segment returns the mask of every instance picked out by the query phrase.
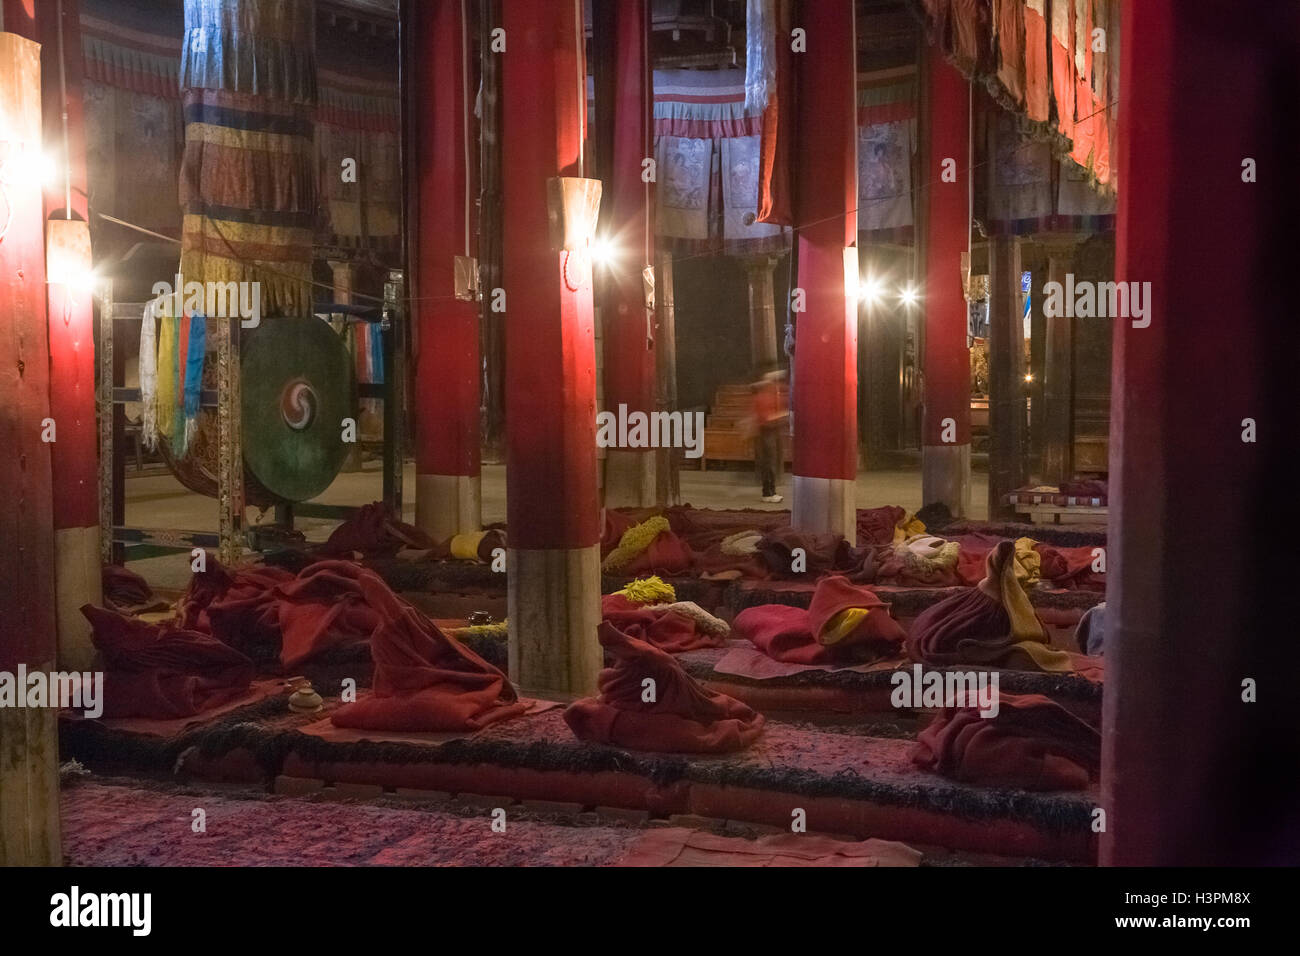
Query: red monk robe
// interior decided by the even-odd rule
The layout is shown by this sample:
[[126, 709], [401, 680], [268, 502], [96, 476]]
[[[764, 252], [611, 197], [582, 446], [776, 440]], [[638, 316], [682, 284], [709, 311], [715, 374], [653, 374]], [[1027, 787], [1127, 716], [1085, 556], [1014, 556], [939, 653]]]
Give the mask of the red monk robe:
[[[719, 753], [736, 751], [751, 745], [761, 733], [765, 719], [743, 703], [725, 695], [707, 693], [681, 667], [674, 657], [646, 642], [624, 634], [609, 623], [601, 623], [598, 634], [607, 656], [614, 659], [614, 666], [603, 669], [598, 677], [599, 697], [576, 700], [564, 713], [564, 720], [579, 739], [618, 746], [634, 750], [677, 753]], [[653, 689], [653, 700], [646, 700], [649, 687]]]
[[247, 694], [254, 674], [253, 664], [247, 657], [213, 637], [192, 630], [167, 628], [87, 604], [80, 609], [93, 628], [92, 641], [102, 656], [104, 669], [103, 718], [138, 717], [169, 719], [194, 716]]
[[959, 781], [984, 786], [1019, 788], [1029, 790], [1084, 790], [1100, 768], [1100, 736], [1096, 730], [1051, 700], [1040, 695], [1000, 695], [1000, 711], [994, 718], [981, 717], [977, 707], [948, 708], [920, 733], [911, 758], [916, 765]]
[[[830, 576], [818, 582], [809, 609], [775, 605], [765, 605], [744, 609], [731, 625], [733, 636], [747, 639], [770, 658], [787, 663], [814, 665], [839, 664], [868, 664], [901, 656], [905, 637], [902, 627], [889, 615], [888, 606], [872, 591], [853, 584], [841, 576]], [[850, 618], [843, 616], [852, 611], [865, 611]]]
[[617, 593], [601, 597], [602, 619], [630, 636], [644, 640], [667, 653], [674, 654], [709, 647], [717, 647], [725, 644], [725, 637], [702, 631], [694, 619], [682, 613], [663, 607], [638, 605]]
[[418, 610], [400, 599], [374, 573], [355, 568], [351, 586], [379, 620], [369, 639], [375, 666], [372, 693], [333, 712], [331, 721], [337, 727], [400, 732], [472, 731], [525, 712], [529, 706], [520, 699], [505, 674], [460, 643], [448, 637]]
[[1015, 547], [1012, 541], [1002, 541], [988, 554], [985, 578], [974, 588], [946, 599], [928, 608], [915, 620], [907, 639], [907, 654], [913, 661], [938, 665], [975, 664], [1066, 673], [1073, 669], [1068, 655], [1049, 646], [1046, 629], [1035, 613], [1015, 574]]

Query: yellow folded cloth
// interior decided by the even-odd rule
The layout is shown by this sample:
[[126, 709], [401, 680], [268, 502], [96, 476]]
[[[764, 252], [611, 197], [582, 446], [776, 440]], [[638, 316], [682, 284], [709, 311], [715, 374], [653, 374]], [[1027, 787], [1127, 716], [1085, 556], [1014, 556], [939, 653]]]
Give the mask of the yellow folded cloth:
[[1041, 579], [1041, 556], [1036, 550], [1037, 541], [1026, 536], [1015, 540], [1015, 555], [1016, 575], [1024, 585], [1034, 585]]
[[902, 543], [911, 537], [925, 533], [926, 525], [909, 512], [895, 525], [893, 543]]
[[487, 532], [483, 531], [461, 533], [453, 536], [450, 543], [450, 550], [452, 558], [460, 560], [479, 561], [478, 549]]
[[854, 632], [870, 612], [868, 608], [849, 607], [839, 612], [830, 619], [817, 637], [819, 643], [827, 646], [836, 644]]

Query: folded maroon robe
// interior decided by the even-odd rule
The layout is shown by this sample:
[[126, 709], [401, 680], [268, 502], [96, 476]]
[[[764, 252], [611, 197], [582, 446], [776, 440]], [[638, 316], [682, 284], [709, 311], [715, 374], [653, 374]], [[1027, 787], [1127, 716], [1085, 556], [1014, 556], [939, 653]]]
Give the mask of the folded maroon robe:
[[369, 639], [375, 666], [372, 694], [340, 708], [331, 715], [333, 725], [340, 727], [401, 732], [422, 732], [475, 730], [526, 711], [528, 705], [520, 701], [506, 675], [459, 642], [448, 637], [422, 613], [396, 596], [376, 574], [350, 564], [351, 572], [344, 577], [339, 568], [326, 568], [317, 578], [323, 581], [327, 572], [337, 585], [357, 595], [377, 616], [377, 624]]
[[656, 536], [645, 550], [619, 569], [619, 573], [639, 576], [652, 574], [670, 576], [689, 572], [692, 564], [691, 552], [682, 540], [670, 530], [662, 532]]
[[757, 551], [742, 555], [723, 553], [720, 542], [709, 545], [703, 552], [692, 549], [692, 568], [698, 575], [716, 578], [742, 578], [758, 580], [765, 579], [771, 576], [765, 561]]
[[[900, 625], [889, 615], [888, 606], [872, 591], [853, 584], [841, 576], [830, 576], [819, 581], [808, 610], [781, 605], [764, 605], [744, 609], [732, 623], [732, 636], [747, 639], [770, 658], [787, 663], [814, 665], [872, 663], [901, 656], [905, 635]], [[835, 615], [849, 608], [866, 608], [870, 611], [853, 632], [834, 644], [824, 646], [816, 637]]]
[[104, 672], [103, 717], [145, 717], [165, 719], [194, 716], [247, 694], [255, 669], [247, 657], [213, 637], [192, 630], [169, 629], [88, 604], [80, 609], [93, 628], [92, 641], [102, 656]]
[[602, 619], [629, 635], [643, 640], [671, 654], [704, 648], [721, 646], [726, 643], [723, 637], [701, 631], [693, 618], [664, 608], [637, 606], [620, 593], [602, 596]]
[[888, 545], [893, 543], [896, 525], [906, 516], [905, 510], [898, 506], [882, 506], [869, 509], [858, 509], [856, 516], [857, 542], [858, 547]]
[[107, 564], [102, 567], [101, 576], [102, 593], [105, 603], [112, 607], [124, 610], [141, 607], [154, 601], [154, 593], [144, 578], [122, 566]]
[[1100, 736], [1094, 728], [1042, 695], [1001, 695], [999, 699], [1000, 709], [996, 717], [983, 718], [976, 707], [947, 708], [919, 734], [911, 758], [916, 765], [956, 780], [977, 785], [1040, 790], [1084, 789], [1098, 772], [1100, 759]]
[[1041, 577], [1057, 588], [1095, 591], [1104, 593], [1106, 585], [1106, 573], [1093, 571], [1093, 566], [1097, 559], [1095, 546], [1071, 547], [1062, 547], [1040, 544], [1035, 547], [1041, 558]]
[[436, 543], [425, 532], [400, 520], [381, 502], [373, 502], [362, 507], [334, 530], [317, 552], [323, 556], [351, 557], [354, 552], [368, 557], [392, 556], [404, 548], [424, 550], [436, 548]]
[[[744, 704], [726, 695], [706, 693], [681, 667], [674, 657], [642, 640], [628, 636], [606, 621], [599, 626], [599, 640], [614, 664], [602, 670], [598, 680], [600, 697], [579, 699], [567, 708], [563, 717], [577, 738], [637, 750], [678, 753], [719, 753], [740, 750], [752, 744], [761, 733], [765, 718]], [[643, 701], [646, 679], [654, 680], [654, 702]]]
[[[256, 639], [252, 631], [263, 633], [267, 627], [275, 628], [274, 610], [267, 607], [276, 586], [294, 580], [296, 574], [286, 569], [270, 566], [257, 566], [227, 569], [210, 554], [206, 557], [206, 569], [192, 575], [189, 586], [178, 604], [179, 626], [213, 634], [235, 647]], [[229, 633], [218, 633], [219, 629], [214, 629], [211, 618], [214, 606], [229, 626]]]
[[1067, 673], [1072, 669], [1068, 655], [1049, 646], [1047, 632], [1015, 576], [1014, 542], [1002, 541], [987, 557], [985, 578], [978, 585], [928, 607], [913, 623], [906, 641], [907, 655], [914, 661], [939, 665], [973, 664]]
[[697, 509], [687, 505], [668, 507], [662, 513], [668, 519], [671, 529], [695, 553], [703, 552], [730, 536], [739, 532], [751, 530], [765, 533], [789, 524], [789, 511]]
[[[812, 580], [832, 571], [852, 574], [857, 578], [870, 573], [871, 563], [869, 559], [864, 563], [864, 554], [854, 549], [844, 537], [839, 534], [803, 532], [786, 528], [767, 533], [758, 541], [758, 550], [773, 577]], [[793, 553], [796, 548], [803, 550], [805, 564], [800, 564], [805, 569], [797, 572], [793, 570]]]

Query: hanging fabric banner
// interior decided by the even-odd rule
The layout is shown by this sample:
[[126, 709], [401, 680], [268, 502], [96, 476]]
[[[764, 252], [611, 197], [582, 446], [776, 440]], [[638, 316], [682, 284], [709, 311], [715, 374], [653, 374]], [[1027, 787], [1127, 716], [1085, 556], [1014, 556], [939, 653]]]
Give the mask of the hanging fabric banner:
[[917, 90], [915, 74], [911, 71], [888, 70], [860, 77], [857, 98], [858, 146], [858, 231], [871, 233], [874, 241], [910, 242], [913, 226], [912, 181], [911, 169], [916, 142]]
[[1025, 96], [1027, 117], [1034, 123], [1046, 124], [1050, 118], [1050, 78], [1048, 64], [1049, 43], [1045, 10], [1045, 0], [1025, 0], [1023, 14], [1025, 45]]
[[779, 236], [782, 232], [782, 226], [755, 222], [759, 198], [760, 140], [758, 136], [726, 138], [721, 141], [723, 204], [724, 208], [723, 237], [727, 240], [749, 240]]
[[181, 181], [181, 199], [184, 210], [181, 269], [187, 280], [206, 282], [260, 282], [263, 311], [273, 314], [309, 313], [313, 230], [316, 213], [316, 160], [313, 132], [316, 86], [314, 4], [303, 0], [185, 0], [186, 38], [180, 65], [187, 137]]
[[1051, 15], [1051, 62], [1052, 90], [1059, 134], [1067, 138], [1073, 138], [1075, 119], [1074, 107], [1076, 75], [1074, 37], [1074, 0], [1049, 0]]
[[1024, 0], [994, 0], [993, 13], [993, 26], [997, 56], [996, 76], [1003, 89], [1007, 108], [1017, 111], [1023, 109], [1025, 102], [1025, 41]]
[[775, 45], [775, 86], [769, 90], [769, 100], [762, 115], [760, 147], [759, 198], [757, 218], [760, 222], [789, 226], [793, 224], [791, 171], [793, 159], [793, 75], [792, 52], [785, 38], [790, 36], [793, 14], [792, 8], [793, 0], [774, 0], [775, 33], [783, 39]]
[[990, 115], [987, 147], [990, 161], [988, 165], [987, 226], [992, 234], [1027, 234], [1047, 230], [1050, 226], [1053, 209], [1052, 173], [1054, 164], [1049, 143], [1026, 138], [1020, 133], [1015, 115], [1007, 113]]

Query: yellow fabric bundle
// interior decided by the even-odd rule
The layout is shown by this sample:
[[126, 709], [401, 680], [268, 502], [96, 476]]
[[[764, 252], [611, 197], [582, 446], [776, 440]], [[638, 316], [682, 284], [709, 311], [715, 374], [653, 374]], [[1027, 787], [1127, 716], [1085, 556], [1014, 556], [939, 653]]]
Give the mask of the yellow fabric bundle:
[[[1049, 637], [1034, 611], [1031, 603], [1019, 580], [1021, 569], [1018, 561], [1013, 558], [1004, 564], [994, 580], [981, 581], [981, 589], [988, 593], [990, 584], [995, 590], [995, 594], [1010, 618], [1012, 636], [1017, 648], [1033, 660], [1040, 670], [1051, 672], [1069, 672], [1074, 669], [1069, 654], [1051, 647]], [[996, 550], [990, 554], [988, 566], [991, 573], [996, 570]]]
[[658, 535], [671, 529], [668, 520], [661, 516], [655, 516], [628, 529], [621, 537], [618, 546], [607, 555], [602, 564], [603, 571], [611, 571], [621, 569], [646, 550]]
[[631, 581], [627, 586], [614, 593], [627, 597], [628, 601], [639, 606], [643, 606], [674, 602], [676, 597], [674, 588], [656, 575]]
[[458, 560], [479, 561], [478, 548], [487, 532], [483, 531], [456, 534], [452, 538], [449, 546], [452, 558]]
[[1037, 541], [1026, 536], [1015, 540], [1015, 557], [1016, 575], [1024, 585], [1034, 585], [1041, 579], [1041, 556], [1036, 550]]
[[851, 607], [843, 610], [833, 616], [817, 636], [818, 643], [825, 645], [833, 645], [854, 632], [870, 612], [869, 608]]
[[904, 517], [899, 521], [894, 530], [894, 543], [903, 543], [909, 538], [925, 533], [926, 527], [924, 523], [918, 519], [911, 513], [905, 513]]

